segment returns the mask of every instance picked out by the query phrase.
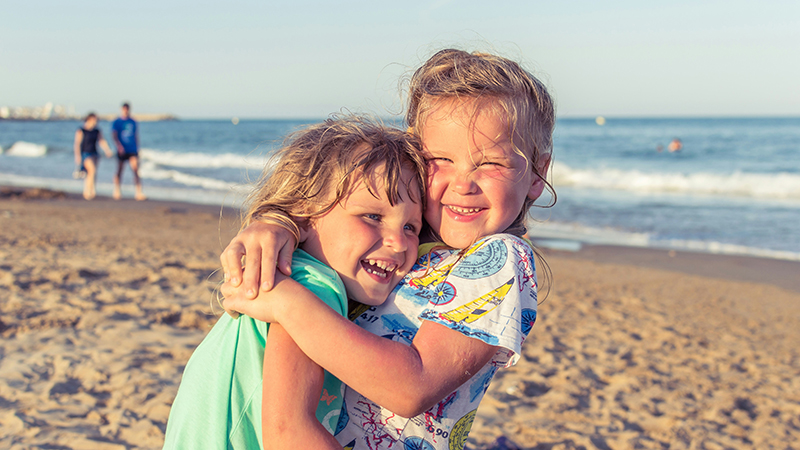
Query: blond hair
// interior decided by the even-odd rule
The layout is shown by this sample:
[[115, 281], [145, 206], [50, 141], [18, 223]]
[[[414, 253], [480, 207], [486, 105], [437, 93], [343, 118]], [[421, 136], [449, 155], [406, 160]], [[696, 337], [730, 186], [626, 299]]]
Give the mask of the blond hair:
[[[525, 158], [536, 176], [543, 181], [553, 196], [550, 206], [555, 203], [555, 191], [539, 170], [539, 166], [552, 152], [555, 117], [554, 103], [544, 84], [516, 63], [500, 56], [481, 53], [471, 53], [454, 49], [446, 49], [438, 52], [426, 61], [411, 77], [409, 89], [409, 105], [406, 117], [409, 127], [417, 134], [423, 134], [422, 128], [428, 115], [441, 100], [462, 99], [475, 99], [473, 121], [484, 108], [497, 109], [505, 121], [508, 128], [508, 136], [517, 152]], [[526, 197], [521, 212], [505, 232], [521, 236], [525, 234], [527, 212], [535, 201]]]
[[[416, 137], [403, 131], [387, 127], [363, 117], [344, 116], [331, 119], [291, 134], [273, 157], [275, 162], [270, 169], [265, 170], [254, 191], [248, 199], [248, 208], [243, 221], [243, 228], [255, 221], [277, 224], [293, 233], [299, 243], [298, 223], [302, 225], [328, 212], [347, 196], [358, 181], [367, 180], [366, 187], [376, 198], [382, 194], [393, 205], [402, 201], [400, 187], [403, 182], [403, 169], [411, 170], [414, 176], [405, 186], [412, 202], [424, 203], [426, 192], [426, 164], [420, 153], [420, 144]], [[382, 181], [385, 193], [373, 192], [374, 181]]]

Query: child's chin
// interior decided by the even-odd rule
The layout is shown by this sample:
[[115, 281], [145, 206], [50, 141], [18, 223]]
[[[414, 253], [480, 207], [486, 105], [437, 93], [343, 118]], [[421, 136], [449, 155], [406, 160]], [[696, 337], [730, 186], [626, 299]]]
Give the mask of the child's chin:
[[362, 304], [370, 306], [377, 306], [383, 304], [386, 300], [388, 295], [375, 295], [369, 296], [365, 295], [361, 295], [354, 299], [356, 301]]
[[378, 306], [384, 303], [386, 299], [387, 298], [377, 299], [372, 298], [368, 299], [357, 299], [356, 301], [365, 305], [372, 306]]

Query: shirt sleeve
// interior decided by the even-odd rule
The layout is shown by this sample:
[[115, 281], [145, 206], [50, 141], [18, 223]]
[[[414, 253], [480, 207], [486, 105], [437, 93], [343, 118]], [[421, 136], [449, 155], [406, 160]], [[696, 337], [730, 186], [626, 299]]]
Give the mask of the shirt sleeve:
[[296, 252], [293, 256], [292, 274], [292, 278], [308, 289], [336, 312], [346, 317], [348, 304], [344, 285], [336, 272], [319, 262], [304, 254]]
[[435, 299], [429, 303], [420, 315], [420, 319], [433, 321], [494, 346], [503, 347], [497, 353], [494, 361], [499, 365], [507, 366], [515, 364], [519, 357], [522, 344], [535, 322], [537, 309], [537, 291], [534, 254], [530, 246], [517, 237], [502, 234], [488, 237], [478, 242], [461, 254], [446, 276], [435, 288]]

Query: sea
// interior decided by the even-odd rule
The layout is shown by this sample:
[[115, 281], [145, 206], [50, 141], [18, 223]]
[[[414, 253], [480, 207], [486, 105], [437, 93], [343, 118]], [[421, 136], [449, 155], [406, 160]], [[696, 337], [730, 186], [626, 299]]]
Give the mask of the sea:
[[[753, 256], [800, 261], [800, 118], [592, 118], [559, 118], [556, 128], [551, 179], [558, 197], [553, 207], [547, 207], [554, 199], [546, 193], [531, 211], [530, 234], [538, 245], [567, 251], [580, 249], [584, 245], [616, 245]], [[141, 175], [146, 195], [150, 198], [239, 207], [268, 163], [269, 157], [288, 134], [323, 118], [298, 120], [186, 120], [140, 123]], [[73, 178], [74, 164], [72, 144], [79, 121], [38, 122], [0, 120], [0, 185], [46, 188], [79, 193], [83, 182]], [[111, 195], [115, 159], [100, 158], [98, 195]], [[129, 169], [123, 175], [123, 196], [134, 196]], [[680, 152], [669, 152], [669, 143], [676, 138], [683, 142]], [[102, 133], [110, 139], [110, 123], [100, 122]], [[399, 119], [386, 119], [388, 124], [402, 125]]]

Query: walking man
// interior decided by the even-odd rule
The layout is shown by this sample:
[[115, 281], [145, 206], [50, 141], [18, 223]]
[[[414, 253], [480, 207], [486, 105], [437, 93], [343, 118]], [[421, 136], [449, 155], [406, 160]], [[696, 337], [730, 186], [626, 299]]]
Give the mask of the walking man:
[[112, 125], [112, 136], [117, 148], [118, 165], [114, 180], [113, 198], [117, 200], [121, 198], [121, 180], [125, 162], [129, 162], [133, 175], [135, 187], [135, 199], [140, 201], [147, 199], [143, 193], [141, 182], [138, 172], [139, 166], [139, 160], [138, 156], [139, 142], [137, 124], [130, 116], [130, 107], [128, 103], [124, 103], [121, 108], [121, 112], [120, 117], [115, 120]]

